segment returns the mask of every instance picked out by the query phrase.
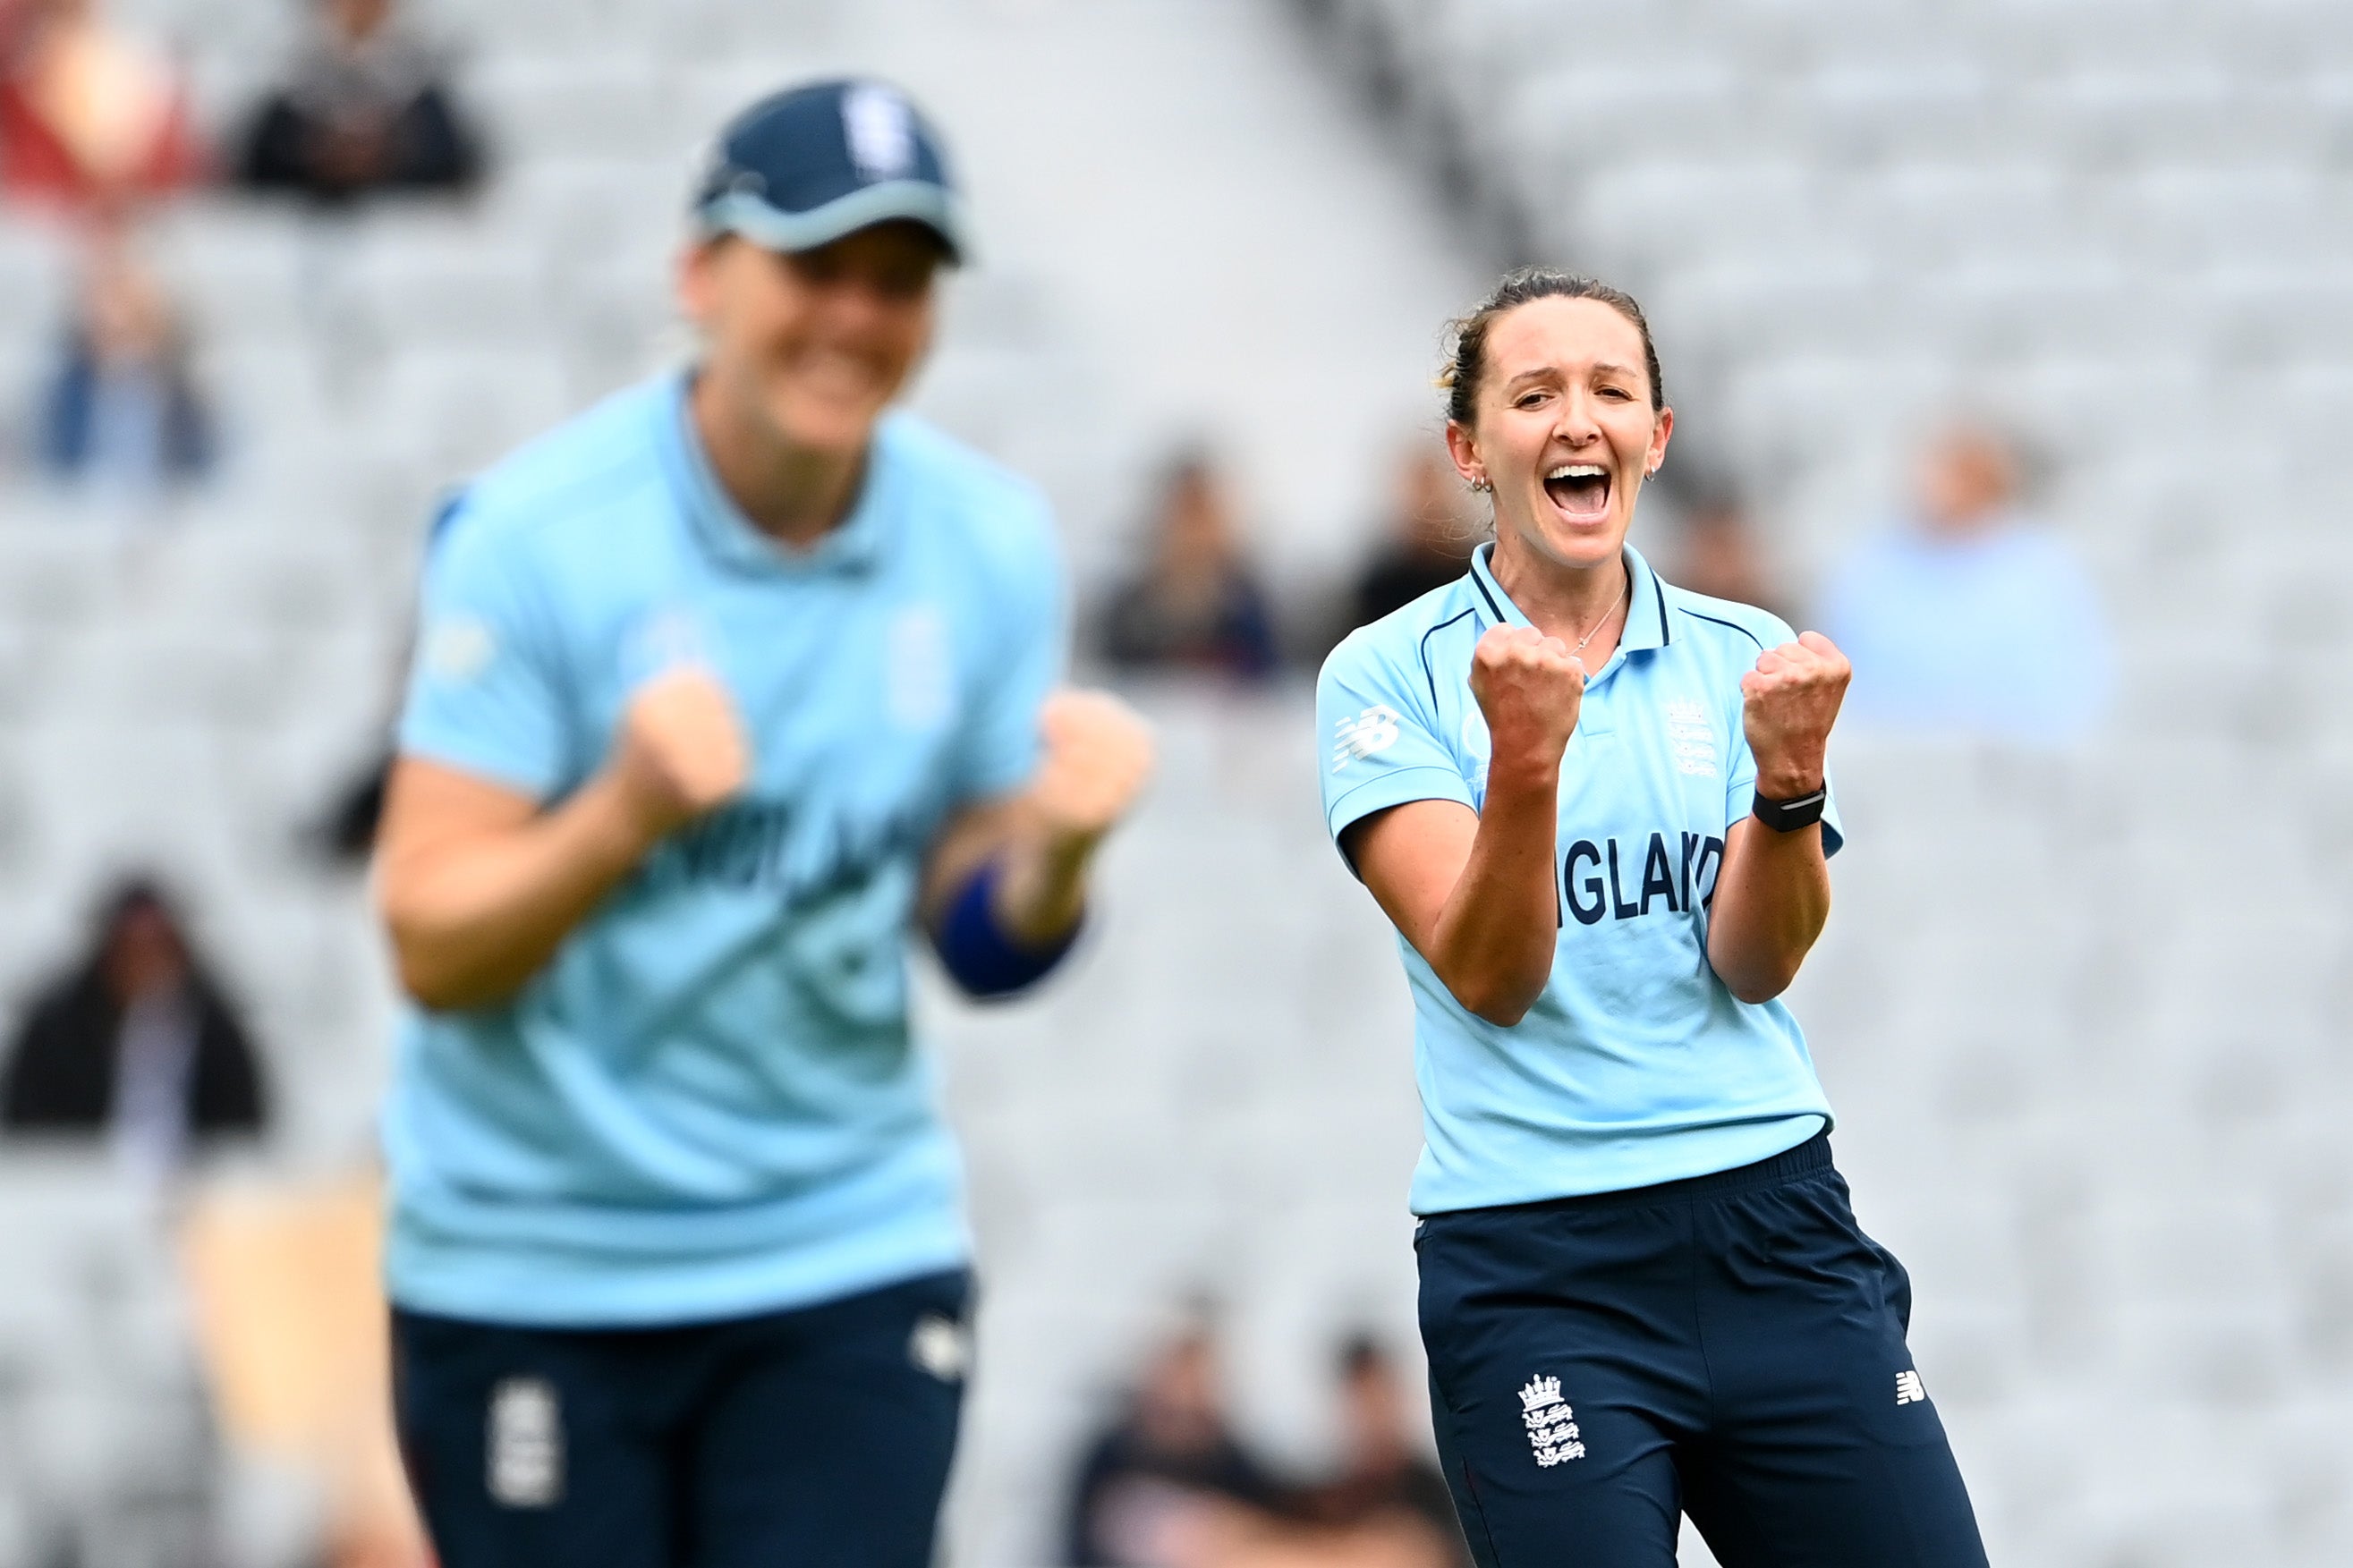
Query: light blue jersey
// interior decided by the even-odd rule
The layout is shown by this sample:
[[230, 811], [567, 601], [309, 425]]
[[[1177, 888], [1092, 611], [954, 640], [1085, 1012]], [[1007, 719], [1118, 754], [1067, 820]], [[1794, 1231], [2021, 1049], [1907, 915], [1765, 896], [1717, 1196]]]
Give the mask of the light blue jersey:
[[752, 782], [738, 800], [663, 841], [510, 1004], [464, 1012], [413, 1012], [406, 1022], [385, 1130], [394, 1194], [388, 1266], [392, 1299], [412, 1310], [527, 1325], [645, 1325], [712, 1320], [822, 1301], [961, 1264], [968, 1253], [957, 1157], [935, 1109], [932, 1075], [910, 1031], [905, 952], [925, 847], [958, 805], [1018, 788], [1034, 769], [1038, 707], [1060, 672], [1066, 616], [1048, 514], [1032, 488], [909, 416], [882, 422], [853, 514], [807, 553], [786, 553], [752, 528], [716, 484], [686, 416], [683, 376], [629, 389], [516, 453], [470, 488], [439, 531], [426, 574], [419, 650], [399, 735], [402, 751], [556, 804], [602, 765], [627, 701], [646, 678], [682, 662], [711, 668], [732, 695], [753, 745]]
[[[1772, 615], [1665, 585], [1630, 547], [1630, 601], [1618, 653], [1589, 679], [1562, 772], [1556, 844], [1559, 934], [1547, 987], [1519, 1025], [1500, 1027], [1464, 1009], [1410, 944], [1398, 939], [1416, 1007], [1417, 1076], [1424, 1110], [1425, 1146], [1412, 1184], [1412, 1209], [1426, 1214], [1621, 1190], [1732, 1169], [1793, 1147], [1827, 1125], [1831, 1115], [1797, 1024], [1781, 1004], [1743, 1005], [1718, 980], [1705, 955], [1708, 912], [1728, 826], [1749, 815], [1757, 769], [1745, 740], [1740, 681], [1764, 648], [1792, 638]], [[1485, 795], [1489, 734], [1467, 684], [1473, 646], [1493, 626], [1529, 626], [1493, 578], [1485, 544], [1464, 577], [1350, 635], [1326, 660], [1318, 684], [1324, 803], [1332, 836], [1382, 809], [1425, 798], [1480, 808]], [[1824, 817], [1824, 845], [1833, 854], [1841, 840], [1834, 805]]]

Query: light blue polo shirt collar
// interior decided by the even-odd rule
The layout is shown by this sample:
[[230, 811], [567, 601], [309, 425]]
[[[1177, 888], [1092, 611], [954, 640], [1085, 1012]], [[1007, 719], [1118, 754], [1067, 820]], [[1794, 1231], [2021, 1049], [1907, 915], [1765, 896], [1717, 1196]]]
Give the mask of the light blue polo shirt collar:
[[688, 397], [692, 371], [677, 374], [664, 400], [664, 416], [658, 437], [662, 458], [695, 538], [723, 565], [750, 573], [798, 574], [830, 571], [862, 572], [877, 563], [886, 544], [892, 484], [884, 452], [884, 431], [880, 426], [871, 443], [858, 499], [847, 519], [806, 551], [782, 546], [744, 515], [719, 481], [693, 425]]
[[[1672, 639], [1661, 582], [1640, 552], [1630, 544], [1622, 547], [1630, 584], [1630, 604], [1618, 646], [1619, 651], [1630, 653], [1666, 647]], [[1491, 625], [1533, 626], [1493, 576], [1491, 559], [1494, 545], [1490, 540], [1478, 545], [1471, 557], [1471, 571], [1481, 618]]]

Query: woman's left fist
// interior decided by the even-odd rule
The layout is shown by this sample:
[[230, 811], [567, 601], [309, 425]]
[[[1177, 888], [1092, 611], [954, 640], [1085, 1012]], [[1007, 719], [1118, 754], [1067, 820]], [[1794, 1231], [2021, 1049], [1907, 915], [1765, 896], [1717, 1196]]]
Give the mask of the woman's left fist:
[[1050, 695], [1040, 710], [1039, 725], [1045, 755], [1029, 793], [1029, 801], [1049, 831], [1060, 837], [1092, 840], [1107, 832], [1132, 805], [1148, 779], [1153, 763], [1153, 739], [1147, 722], [1124, 702], [1105, 692], [1065, 689]]
[[1745, 733], [1758, 767], [1757, 793], [1770, 800], [1794, 799], [1820, 789], [1825, 782], [1827, 742], [1852, 677], [1852, 664], [1826, 637], [1810, 630], [1793, 641], [1762, 652], [1753, 670], [1742, 677]]

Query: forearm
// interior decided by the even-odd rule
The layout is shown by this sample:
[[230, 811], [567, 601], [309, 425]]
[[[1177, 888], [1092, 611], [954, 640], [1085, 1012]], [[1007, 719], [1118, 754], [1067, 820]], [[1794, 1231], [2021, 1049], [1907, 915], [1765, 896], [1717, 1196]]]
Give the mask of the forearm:
[[1056, 833], [1035, 825], [1026, 825], [1008, 836], [995, 858], [999, 870], [994, 890], [996, 912], [1008, 936], [1022, 946], [1048, 949], [1070, 935], [1084, 914], [1090, 868], [1103, 835]]
[[1712, 900], [1707, 950], [1710, 964], [1736, 997], [1751, 1005], [1768, 1001], [1786, 991], [1826, 923], [1831, 902], [1831, 889], [1820, 824], [1779, 833], [1751, 817], [1733, 828]]
[[1509, 1026], [1519, 1022], [1547, 984], [1556, 942], [1559, 916], [1554, 866], [1558, 786], [1556, 770], [1532, 770], [1521, 777], [1493, 775], [1464, 869], [1442, 907], [1423, 954], [1449, 990], [1464, 1007], [1490, 1022]]
[[565, 939], [638, 864], [649, 846], [609, 774], [599, 774], [559, 806], [512, 828], [410, 847], [379, 868], [378, 896], [405, 989], [427, 1006], [447, 1010], [487, 1005], [510, 998], [546, 964]]

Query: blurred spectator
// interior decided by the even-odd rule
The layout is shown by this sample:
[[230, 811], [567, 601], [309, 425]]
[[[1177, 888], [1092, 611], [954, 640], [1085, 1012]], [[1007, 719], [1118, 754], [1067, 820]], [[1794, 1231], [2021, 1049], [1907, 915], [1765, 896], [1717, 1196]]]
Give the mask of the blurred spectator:
[[1369, 1337], [1358, 1336], [1345, 1345], [1339, 1360], [1345, 1448], [1341, 1473], [1332, 1482], [1305, 1495], [1300, 1510], [1309, 1521], [1330, 1529], [1379, 1538], [1396, 1556], [1426, 1562], [1433, 1568], [1466, 1568], [1470, 1561], [1445, 1479], [1418, 1449], [1407, 1427], [1407, 1393], [1388, 1355]]
[[0, 184], [13, 196], [73, 206], [96, 205], [111, 208], [189, 184], [202, 174], [204, 160], [191, 125], [186, 92], [170, 67], [140, 42], [119, 32], [100, 16], [97, 0], [0, 0]]
[[1736, 498], [1721, 493], [1700, 498], [1686, 512], [1664, 575], [1673, 584], [1702, 595], [1766, 609], [1788, 621], [1790, 608], [1772, 582], [1765, 563], [1750, 513]]
[[1823, 629], [1852, 659], [1855, 672], [1847, 710], [1863, 722], [2050, 744], [2079, 735], [2099, 716], [2109, 689], [2110, 654], [2098, 600], [2088, 577], [2063, 540], [2019, 512], [2017, 456], [2000, 437], [1984, 428], [1957, 425], [1932, 442], [1920, 465], [1916, 517], [1863, 543], [1832, 575], [1821, 619]]
[[227, 1135], [257, 1135], [265, 1126], [265, 1101], [256, 1058], [241, 1022], [193, 952], [176, 910], [156, 885], [132, 879], [105, 901], [88, 954], [37, 996], [0, 1074], [0, 1125], [13, 1131], [103, 1136], [120, 1163], [144, 1175], [165, 1175], [184, 1163], [192, 1142]]
[[1197, 1320], [1156, 1353], [1116, 1421], [1089, 1447], [1073, 1489], [1067, 1538], [1067, 1562], [1081, 1568], [1155, 1565], [1194, 1554], [1186, 1545], [1207, 1536], [1223, 1536], [1225, 1516], [1237, 1506], [1253, 1510], [1272, 1506], [1280, 1490], [1265, 1468], [1236, 1440], [1224, 1414], [1216, 1342], [1206, 1321]]
[[250, 189], [295, 193], [332, 204], [387, 191], [460, 190], [476, 181], [482, 163], [478, 142], [447, 85], [444, 55], [396, 16], [396, 0], [308, 0], [315, 12], [283, 85], [268, 94], [255, 112], [238, 157], [237, 178]]
[[137, 494], [152, 493], [200, 476], [210, 467], [215, 450], [213, 423], [192, 377], [183, 327], [158, 283], [118, 238], [94, 242], [58, 364], [45, 393], [37, 445], [41, 464], [53, 477]]
[[1427, 440], [1416, 443], [1406, 454], [1398, 470], [1397, 494], [1383, 548], [1366, 565], [1352, 588], [1345, 632], [1377, 619], [1464, 574], [1476, 536], [1464, 499], [1464, 486], [1441, 447]]
[[1255, 679], [1272, 674], [1280, 661], [1275, 634], [1265, 597], [1244, 559], [1226, 489], [1207, 458], [1190, 455], [1174, 465], [1148, 531], [1151, 557], [1142, 574], [1114, 595], [1103, 627], [1102, 646], [1111, 663], [1128, 669], [1184, 668]]
[[345, 867], [364, 867], [372, 856], [382, 816], [394, 755], [388, 747], [372, 752], [360, 768], [347, 778], [334, 795], [314, 834], [317, 847], [328, 861]]

